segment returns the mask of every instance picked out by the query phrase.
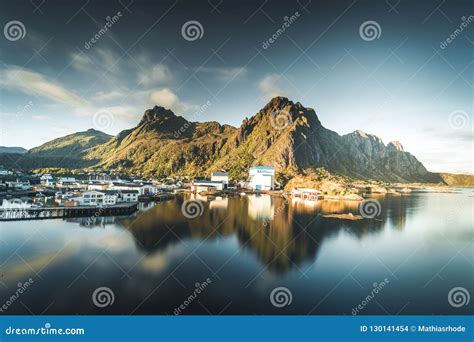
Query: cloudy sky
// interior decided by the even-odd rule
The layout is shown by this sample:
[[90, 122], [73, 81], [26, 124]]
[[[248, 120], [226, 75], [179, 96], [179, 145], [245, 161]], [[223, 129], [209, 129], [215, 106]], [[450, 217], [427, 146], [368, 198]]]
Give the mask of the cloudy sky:
[[0, 41], [0, 145], [30, 148], [62, 135], [93, 128], [113, 134], [136, 125], [145, 110], [156, 104], [164, 106], [193, 121], [214, 120], [236, 126], [259, 110], [273, 96], [282, 95], [315, 109], [324, 126], [342, 134], [359, 129], [380, 136], [386, 143], [397, 139], [432, 171], [473, 172], [473, 75], [474, 13], [471, 1], [417, 1], [403, 0], [381, 1], [344, 0], [330, 3], [313, 0], [283, 1], [260, 0], [244, 1], [211, 0], [207, 1], [87, 0], [67, 1], [47, 0], [1, 1], [0, 22], [4, 29]]

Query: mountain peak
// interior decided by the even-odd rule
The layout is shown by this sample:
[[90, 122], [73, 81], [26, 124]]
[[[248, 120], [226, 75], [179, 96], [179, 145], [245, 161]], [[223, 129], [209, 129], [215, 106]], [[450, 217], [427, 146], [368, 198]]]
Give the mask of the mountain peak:
[[151, 109], [149, 109], [145, 111], [143, 116], [139, 124], [139, 125], [159, 119], [167, 119], [172, 118], [177, 116], [169, 109], [167, 109], [161, 106], [156, 105]]
[[391, 141], [387, 146], [388, 149], [393, 150], [400, 151], [404, 151], [402, 144], [398, 141]]

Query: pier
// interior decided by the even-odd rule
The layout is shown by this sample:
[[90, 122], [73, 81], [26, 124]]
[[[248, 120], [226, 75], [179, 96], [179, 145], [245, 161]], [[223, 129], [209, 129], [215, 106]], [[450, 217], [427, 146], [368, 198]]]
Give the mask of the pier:
[[47, 219], [60, 218], [103, 216], [126, 216], [138, 211], [138, 203], [131, 203], [129, 204], [120, 204], [100, 207], [86, 206], [64, 207], [65, 206], [55, 207], [27, 208], [14, 208], [0, 209], [0, 221], [25, 220]]

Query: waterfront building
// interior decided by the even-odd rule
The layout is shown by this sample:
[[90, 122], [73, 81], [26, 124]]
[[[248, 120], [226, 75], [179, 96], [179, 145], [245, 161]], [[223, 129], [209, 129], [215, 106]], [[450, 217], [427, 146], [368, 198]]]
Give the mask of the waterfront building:
[[191, 186], [191, 191], [196, 193], [212, 191], [220, 191], [224, 189], [224, 183], [220, 181], [214, 181], [203, 179], [199, 179], [201, 180], [194, 180]]
[[254, 190], [274, 190], [274, 181], [275, 171], [274, 167], [270, 166], [254, 166], [249, 169], [249, 174], [248, 187]]
[[229, 176], [227, 172], [213, 172], [211, 176], [211, 181], [222, 182], [225, 186], [226, 188], [229, 183]]

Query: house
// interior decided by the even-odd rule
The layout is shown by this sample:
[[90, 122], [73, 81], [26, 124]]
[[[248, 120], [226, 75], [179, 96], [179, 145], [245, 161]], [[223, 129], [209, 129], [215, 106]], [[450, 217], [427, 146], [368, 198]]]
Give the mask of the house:
[[93, 180], [89, 182], [87, 186], [87, 190], [94, 190], [99, 191], [109, 189], [110, 183], [101, 181], [97, 181]]
[[2, 166], [0, 166], [0, 176], [7, 175], [12, 175], [13, 173], [13, 172], [6, 169]]
[[18, 178], [15, 182], [11, 181], [6, 181], [5, 183], [8, 188], [16, 190], [21, 190], [25, 191], [33, 189], [29, 181], [20, 181]]
[[105, 191], [106, 194], [116, 196], [116, 203], [123, 203], [138, 202], [138, 198], [139, 194], [138, 190], [109, 190]]
[[194, 180], [191, 186], [191, 191], [196, 193], [212, 191], [220, 191], [224, 189], [224, 184], [220, 181], [215, 181], [207, 180], [203, 179], [205, 180]]
[[158, 188], [155, 186], [151, 184], [146, 183], [141, 185], [140, 186], [138, 190], [139, 191], [139, 195], [155, 195], [157, 192], [158, 194]]
[[83, 205], [98, 206], [103, 204], [104, 197], [105, 193], [98, 191], [92, 190], [90, 191], [86, 191], [84, 192], [79, 196], [71, 198], [71, 200], [73, 200], [79, 203], [79, 205]]
[[249, 178], [248, 185], [251, 189], [256, 190], [274, 190], [274, 181], [275, 171], [274, 167], [270, 166], [254, 166], [249, 169]]
[[138, 191], [138, 195], [140, 196], [145, 195], [153, 195], [157, 193], [158, 192], [158, 188], [152, 184], [150, 183], [139, 184], [135, 183], [113, 182], [111, 184], [110, 182], [109, 190], [116, 190], [123, 191], [127, 190], [134, 191]]
[[42, 174], [40, 178], [41, 185], [48, 187], [54, 187], [55, 183], [54, 181], [54, 177], [53, 177], [49, 174]]
[[213, 172], [211, 176], [211, 181], [221, 182], [225, 185], [225, 189], [229, 183], [229, 176], [227, 172]]
[[299, 198], [311, 200], [316, 201], [321, 198], [322, 198], [322, 192], [318, 190], [310, 188], [293, 188], [290, 194], [294, 197], [299, 197]]

